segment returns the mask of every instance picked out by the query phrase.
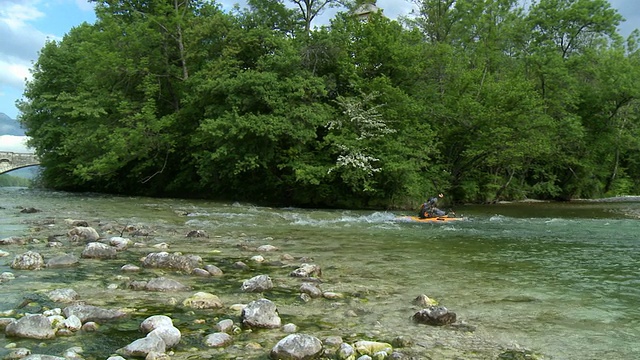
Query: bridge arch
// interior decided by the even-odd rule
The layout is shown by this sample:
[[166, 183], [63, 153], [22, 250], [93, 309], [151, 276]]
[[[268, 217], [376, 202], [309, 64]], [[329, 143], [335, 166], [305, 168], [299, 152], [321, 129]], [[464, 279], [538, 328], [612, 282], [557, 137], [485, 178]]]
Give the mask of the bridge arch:
[[2, 174], [14, 170], [31, 166], [35, 166], [40, 165], [39, 160], [35, 154], [31, 153], [24, 153], [4, 152], [0, 151], [0, 174]]

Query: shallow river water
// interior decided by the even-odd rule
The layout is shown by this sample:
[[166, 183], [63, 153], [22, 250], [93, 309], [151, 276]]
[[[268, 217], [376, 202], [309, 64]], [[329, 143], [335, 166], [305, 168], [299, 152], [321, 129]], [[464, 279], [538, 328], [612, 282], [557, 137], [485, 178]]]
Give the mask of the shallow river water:
[[[335, 334], [346, 340], [373, 340], [390, 342], [400, 336], [410, 340], [407, 352], [420, 359], [495, 359], [505, 349], [529, 349], [547, 359], [640, 359], [640, 217], [640, 203], [634, 200], [562, 203], [521, 203], [458, 207], [456, 212], [467, 220], [452, 223], [422, 224], [395, 221], [401, 212], [354, 211], [259, 207], [251, 205], [175, 199], [160, 199], [51, 192], [19, 188], [0, 188], [0, 239], [13, 236], [34, 239], [26, 245], [0, 246], [8, 255], [0, 259], [0, 273], [12, 272], [16, 279], [0, 283], [0, 312], [10, 315], [27, 295], [59, 288], [74, 288], [85, 302], [103, 307], [128, 309], [132, 317], [103, 326], [98, 332], [60, 339], [35, 341], [0, 336], [0, 357], [6, 355], [12, 346], [27, 347], [34, 353], [58, 355], [73, 345], [83, 346], [86, 359], [103, 359], [140, 336], [136, 326], [147, 316], [161, 314], [171, 315], [184, 337], [172, 358], [266, 359], [270, 349], [284, 334], [278, 330], [245, 332], [236, 337], [234, 346], [224, 349], [205, 349], [201, 337], [212, 332], [212, 324], [223, 318], [239, 319], [231, 310], [189, 310], [181, 306], [182, 299], [199, 290], [217, 294], [227, 306], [265, 297], [275, 301], [284, 323], [295, 323], [300, 331], [322, 338]], [[128, 249], [113, 260], [82, 260], [78, 266], [64, 269], [14, 270], [9, 267], [14, 256], [31, 249], [42, 253], [45, 259], [61, 252], [79, 255], [84, 247], [70, 245], [65, 234], [70, 228], [64, 219], [85, 220], [105, 238], [121, 235], [116, 230], [129, 225], [150, 230], [148, 236], [130, 238], [144, 245]], [[166, 243], [171, 251], [200, 255], [205, 263], [219, 266], [226, 274], [219, 278], [202, 278], [166, 270], [146, 269], [136, 274], [124, 274], [118, 269], [126, 264], [140, 265], [140, 257], [159, 250], [152, 245]], [[285, 252], [297, 259], [308, 257], [322, 268], [322, 290], [344, 294], [341, 300], [316, 299], [304, 304], [298, 298], [298, 282], [286, 275], [292, 270], [278, 261]], [[418, 309], [411, 301], [424, 293], [457, 314], [461, 328], [433, 327], [414, 323], [409, 319]], [[160, 276], [172, 277], [192, 287], [191, 292], [172, 294], [152, 294], [127, 289], [127, 281]], [[270, 274], [276, 288], [263, 294], [243, 294], [239, 289], [242, 281], [259, 274]], [[255, 265], [249, 258], [258, 254], [251, 249], [268, 243], [280, 249], [274, 253], [262, 253], [267, 262]], [[51, 249], [44, 246], [52, 234], [66, 245], [60, 249]], [[204, 230], [208, 238], [189, 238], [184, 235], [190, 230]], [[250, 269], [238, 270], [232, 265], [238, 260], [247, 263]], [[21, 208], [39, 209], [37, 213], [20, 213]]]

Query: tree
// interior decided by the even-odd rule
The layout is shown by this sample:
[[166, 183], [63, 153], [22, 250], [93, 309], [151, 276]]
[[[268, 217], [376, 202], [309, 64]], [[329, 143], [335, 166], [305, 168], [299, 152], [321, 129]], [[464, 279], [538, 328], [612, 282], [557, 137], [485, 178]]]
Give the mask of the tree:
[[329, 7], [335, 7], [340, 5], [339, 0], [288, 0], [295, 4], [298, 8], [302, 17], [304, 25], [304, 34], [306, 35], [310, 34], [311, 29], [311, 25], [313, 21], [317, 16], [321, 15], [324, 10]]

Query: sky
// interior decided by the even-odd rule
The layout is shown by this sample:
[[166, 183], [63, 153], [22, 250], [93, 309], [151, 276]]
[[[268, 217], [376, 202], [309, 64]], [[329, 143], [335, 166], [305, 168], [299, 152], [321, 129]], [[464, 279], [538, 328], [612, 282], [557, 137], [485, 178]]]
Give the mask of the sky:
[[[85, 0], [0, 0], [0, 111], [16, 120], [19, 111], [15, 106], [15, 102], [22, 97], [25, 82], [30, 76], [29, 69], [37, 59], [39, 51], [48, 40], [59, 40], [74, 27], [86, 22], [93, 23], [95, 18], [92, 4]], [[626, 20], [619, 29], [625, 37], [640, 24], [640, 0], [609, 0], [610, 4], [620, 12]], [[390, 18], [394, 19], [402, 15], [408, 15], [413, 6], [410, 0], [378, 0], [377, 5], [384, 10], [384, 14]], [[236, 0], [217, 0], [228, 11], [236, 2], [244, 6], [244, 2]], [[0, 151], [17, 141], [3, 136], [0, 140]], [[332, 15], [330, 10], [317, 20], [328, 23], [327, 19]]]

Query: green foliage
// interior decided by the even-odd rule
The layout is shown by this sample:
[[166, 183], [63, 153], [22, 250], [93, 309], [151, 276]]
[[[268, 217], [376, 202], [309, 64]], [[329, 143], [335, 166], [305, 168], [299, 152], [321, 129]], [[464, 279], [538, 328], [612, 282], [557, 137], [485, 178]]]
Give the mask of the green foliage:
[[445, 191], [454, 202], [484, 202], [528, 198], [565, 199], [637, 193], [640, 189], [640, 53], [637, 31], [624, 41], [615, 31], [622, 18], [605, 0], [539, 0], [526, 11], [517, 0], [418, 0], [416, 16], [401, 23], [374, 13], [364, 22], [349, 13], [360, 2], [349, 0], [347, 11], [339, 11], [327, 28], [311, 29], [312, 19], [337, 1], [291, 1], [293, 9], [280, 0], [249, 0], [246, 7], [226, 14], [216, 2], [96, 1], [97, 23], [74, 28], [60, 41], [50, 41], [43, 47], [20, 104], [20, 119], [42, 164], [41, 184], [56, 189], [164, 196], [192, 196], [305, 206], [414, 208], [429, 195]]
[[1, 175], [0, 176], [0, 187], [27, 187], [31, 186], [32, 182], [32, 180], [26, 178], [15, 176], [14, 176], [7, 174], [3, 174]]

